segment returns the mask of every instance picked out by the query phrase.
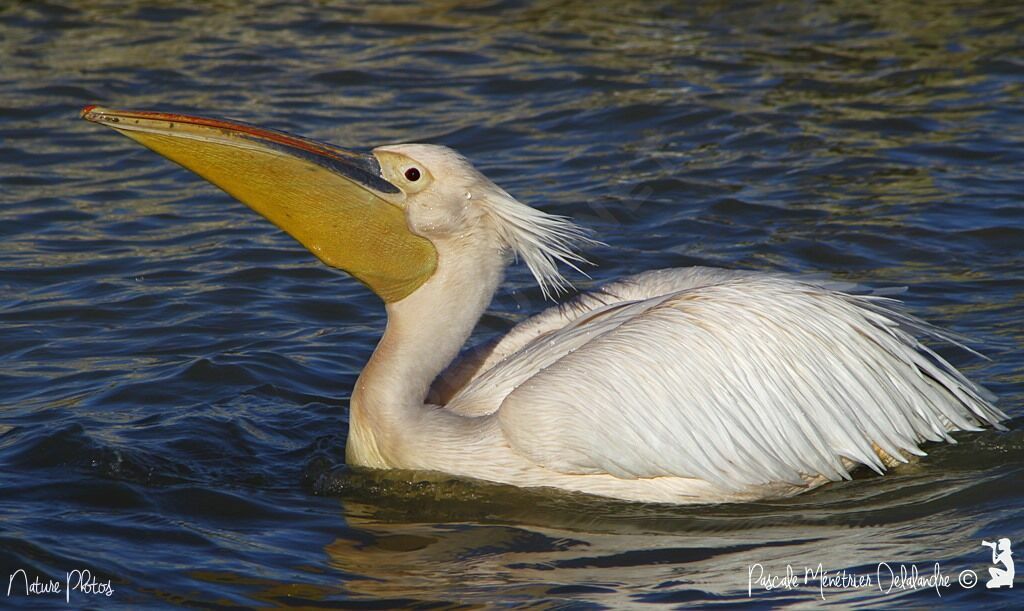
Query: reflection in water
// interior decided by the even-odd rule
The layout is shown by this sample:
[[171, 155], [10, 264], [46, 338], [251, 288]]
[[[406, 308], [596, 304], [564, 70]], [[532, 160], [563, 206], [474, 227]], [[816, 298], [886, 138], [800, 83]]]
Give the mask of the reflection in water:
[[[0, 404], [0, 570], [17, 565], [51, 576], [80, 566], [114, 579], [117, 594], [99, 605], [265, 606], [467, 604], [731, 606], [746, 603], [749, 564], [781, 573], [787, 564], [872, 572], [879, 561], [987, 572], [991, 555], [981, 539], [1024, 541], [1020, 407], [1024, 394], [1024, 211], [1020, 2], [721, 2], [546, 2], [300, 3], [223, 0], [189, 7], [146, 1], [46, 2], [0, 3]], [[190, 174], [76, 119], [83, 104], [184, 110], [242, 119], [354, 147], [413, 140], [453, 145], [523, 201], [580, 220], [608, 244], [587, 254], [598, 264], [582, 287], [651, 268], [697, 264], [823, 274], [855, 282], [904, 287], [912, 311], [974, 338], [991, 363], [951, 350], [943, 355], [1001, 396], [1012, 432], [957, 435], [959, 446], [928, 446], [929, 456], [882, 479], [869, 473], [786, 502], [679, 509], [455, 481], [418, 474], [332, 471], [305, 465], [342, 463], [347, 394], [384, 324], [378, 303], [355, 282], [315, 263], [299, 246]], [[526, 271], [514, 268], [476, 337], [498, 334], [545, 304]], [[951, 587], [942, 605], [1009, 605], [1013, 593]], [[845, 606], [893, 606], [897, 595], [835, 589], [827, 597]], [[815, 588], [755, 593], [753, 603], [815, 605]], [[919, 591], [905, 603], [932, 607], [937, 596]]]
[[[872, 476], [778, 503], [711, 507], [646, 506], [546, 491], [523, 491], [497, 486], [442, 480], [426, 487], [398, 474], [346, 473], [331, 483], [345, 497], [342, 506], [350, 532], [325, 547], [333, 567], [352, 575], [344, 584], [350, 594], [389, 599], [421, 599], [424, 592], [446, 593], [446, 600], [486, 603], [498, 587], [509, 600], [558, 599], [564, 594], [616, 607], [642, 601], [674, 603], [745, 595], [750, 567], [759, 564], [769, 571], [783, 573], [789, 564], [802, 576], [804, 567], [874, 575], [879, 563], [917, 565], [922, 574], [931, 572], [935, 551], [953, 549], [974, 559], [971, 564], [944, 567], [955, 574], [982, 561], [972, 532], [964, 532], [965, 514], [957, 509], [968, 498], [990, 494], [1022, 476], [1020, 467], [979, 479], [976, 473], [943, 470], [940, 464], [905, 468], [887, 478]], [[869, 600], [878, 591], [826, 586], [829, 601]], [[820, 584], [815, 579], [797, 591], [818, 596]], [[986, 517], [971, 516], [977, 528], [986, 528]], [[1020, 454], [1024, 437], [1017, 435], [1013, 452]]]

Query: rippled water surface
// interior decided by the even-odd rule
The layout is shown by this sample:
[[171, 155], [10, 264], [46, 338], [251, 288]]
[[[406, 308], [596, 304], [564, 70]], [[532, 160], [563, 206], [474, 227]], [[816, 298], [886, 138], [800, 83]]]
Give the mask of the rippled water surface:
[[[1024, 586], [997, 592], [983, 588], [991, 555], [980, 540], [1009, 537], [1024, 560], [1024, 55], [1024, 13], [1017, 2], [694, 2], [675, 7], [636, 2], [435, 2], [402, 5], [217, 1], [183, 9], [177, 2], [0, 2], [0, 580], [20, 568], [44, 581], [84, 568], [115, 588], [112, 597], [71, 593], [71, 607], [258, 606], [460, 607], [493, 604], [570, 608], [747, 603], [764, 606], [821, 602], [818, 583], [748, 594], [749, 566], [784, 575], [786, 565], [874, 575], [880, 562], [951, 575], [950, 587], [909, 591], [834, 587], [823, 590], [828, 603], [871, 606], [1018, 606]], [[517, 197], [550, 212], [574, 216], [607, 242], [587, 253], [597, 265], [581, 287], [650, 268], [697, 264], [817, 274], [883, 287], [903, 286], [912, 311], [973, 338], [991, 362], [951, 349], [942, 353], [996, 393], [1012, 419], [1008, 432], [959, 433], [957, 446], [929, 446], [929, 456], [883, 477], [867, 474], [785, 502], [689, 508], [625, 503], [401, 474], [351, 473], [342, 466], [350, 389], [384, 325], [381, 304], [350, 278], [323, 266], [282, 233], [198, 178], [112, 132], [77, 119], [84, 103], [228, 116], [353, 147], [422, 140], [456, 147]], [[476, 340], [499, 334], [544, 304], [524, 269], [515, 267], [477, 332]], [[2, 604], [66, 607], [64, 595], [25, 595], [18, 585]], [[957, 584], [960, 571], [976, 570], [984, 581], [971, 589]]]

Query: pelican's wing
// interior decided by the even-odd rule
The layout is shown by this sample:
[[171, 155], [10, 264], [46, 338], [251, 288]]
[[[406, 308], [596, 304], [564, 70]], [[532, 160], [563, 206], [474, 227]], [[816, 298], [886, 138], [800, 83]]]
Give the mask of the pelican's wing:
[[753, 273], [701, 267], [655, 270], [624, 278], [593, 291], [580, 294], [568, 302], [550, 307], [518, 324], [505, 335], [472, 347], [459, 356], [433, 383], [428, 399], [430, 403], [441, 405], [463, 416], [481, 416], [495, 411], [499, 405], [494, 401], [452, 401], [468, 384], [532, 342], [564, 328], [578, 318], [600, 308], [628, 301], [637, 301]]
[[893, 308], [891, 300], [870, 296], [853, 296], [818, 285], [783, 277], [747, 273], [722, 275], [716, 282], [649, 298], [615, 303], [585, 313], [563, 328], [531, 342], [469, 383], [452, 401], [466, 405], [497, 404], [497, 419], [512, 449], [536, 463], [558, 472], [580, 474], [607, 473], [624, 479], [669, 476], [700, 478], [732, 490], [772, 482], [802, 483], [804, 476], [820, 474], [831, 479], [849, 478], [842, 457], [884, 470], [879, 450], [900, 460], [903, 452], [920, 455], [919, 442], [949, 440], [949, 429], [976, 430], [980, 423], [996, 423], [1006, 416], [990, 403], [991, 396], [918, 341], [913, 334], [923, 332], [946, 340], [951, 337]]
[[[482, 343], [465, 351], [434, 380], [426, 401], [433, 404], [443, 405], [450, 410], [459, 404], [453, 404], [452, 400], [468, 383], [518, 351], [535, 339], [564, 327], [568, 320], [563, 316], [562, 309], [556, 307], [549, 309], [518, 324], [504, 336]], [[485, 415], [493, 411], [482, 412], [455, 409], [456, 413], [465, 416]]]

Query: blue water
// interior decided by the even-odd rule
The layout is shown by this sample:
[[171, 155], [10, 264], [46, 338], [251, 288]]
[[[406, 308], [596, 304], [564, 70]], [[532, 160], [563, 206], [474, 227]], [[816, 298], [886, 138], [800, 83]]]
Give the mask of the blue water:
[[[748, 581], [753, 566], [783, 576], [787, 565], [876, 576], [881, 562], [931, 575], [935, 562], [952, 583], [935, 589], [824, 588], [826, 602], [846, 607], [1021, 607], [1022, 576], [1013, 591], [984, 588], [992, 554], [980, 542], [1007, 536], [1024, 555], [1024, 16], [1018, 2], [763, 2], [441, 2], [373, 5], [220, 0], [183, 9], [170, 2], [0, 2], [0, 606], [104, 608], [302, 606], [459, 608], [486, 605], [562, 608], [819, 604], [818, 582], [769, 591]], [[974, 339], [989, 362], [950, 348], [941, 353], [1000, 396], [1010, 431], [957, 434], [958, 446], [929, 446], [927, 458], [880, 478], [869, 473], [785, 502], [684, 508], [624, 503], [545, 491], [525, 491], [408, 473], [381, 475], [343, 467], [349, 391], [383, 327], [383, 308], [360, 284], [324, 266], [279, 231], [203, 181], [107, 129], [78, 120], [78, 110], [89, 103], [231, 117], [352, 147], [416, 140], [452, 145], [518, 198], [550, 212], [573, 216], [607, 243], [586, 253], [596, 264], [581, 287], [647, 269], [695, 264], [825, 275], [878, 287], [904, 286], [911, 311]], [[545, 305], [525, 269], [516, 267], [474, 337], [491, 338]], [[115, 592], [24, 595], [17, 570], [44, 583], [84, 569]], [[970, 588], [958, 584], [961, 571], [975, 571], [983, 582]]]

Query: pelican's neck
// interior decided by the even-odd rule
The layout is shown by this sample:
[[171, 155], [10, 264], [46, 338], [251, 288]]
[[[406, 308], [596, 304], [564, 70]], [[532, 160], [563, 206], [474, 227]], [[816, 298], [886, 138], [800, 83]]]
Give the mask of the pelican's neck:
[[350, 403], [350, 425], [346, 453], [347, 463], [380, 468], [400, 468], [401, 434], [413, 427], [424, 409], [424, 402], [432, 382], [457, 355], [489, 303], [501, 279], [504, 262], [500, 253], [492, 249], [484, 254], [468, 252], [483, 249], [438, 245], [438, 260], [436, 274], [404, 300], [386, 305], [388, 319], [386, 329], [371, 358], [358, 379]]

